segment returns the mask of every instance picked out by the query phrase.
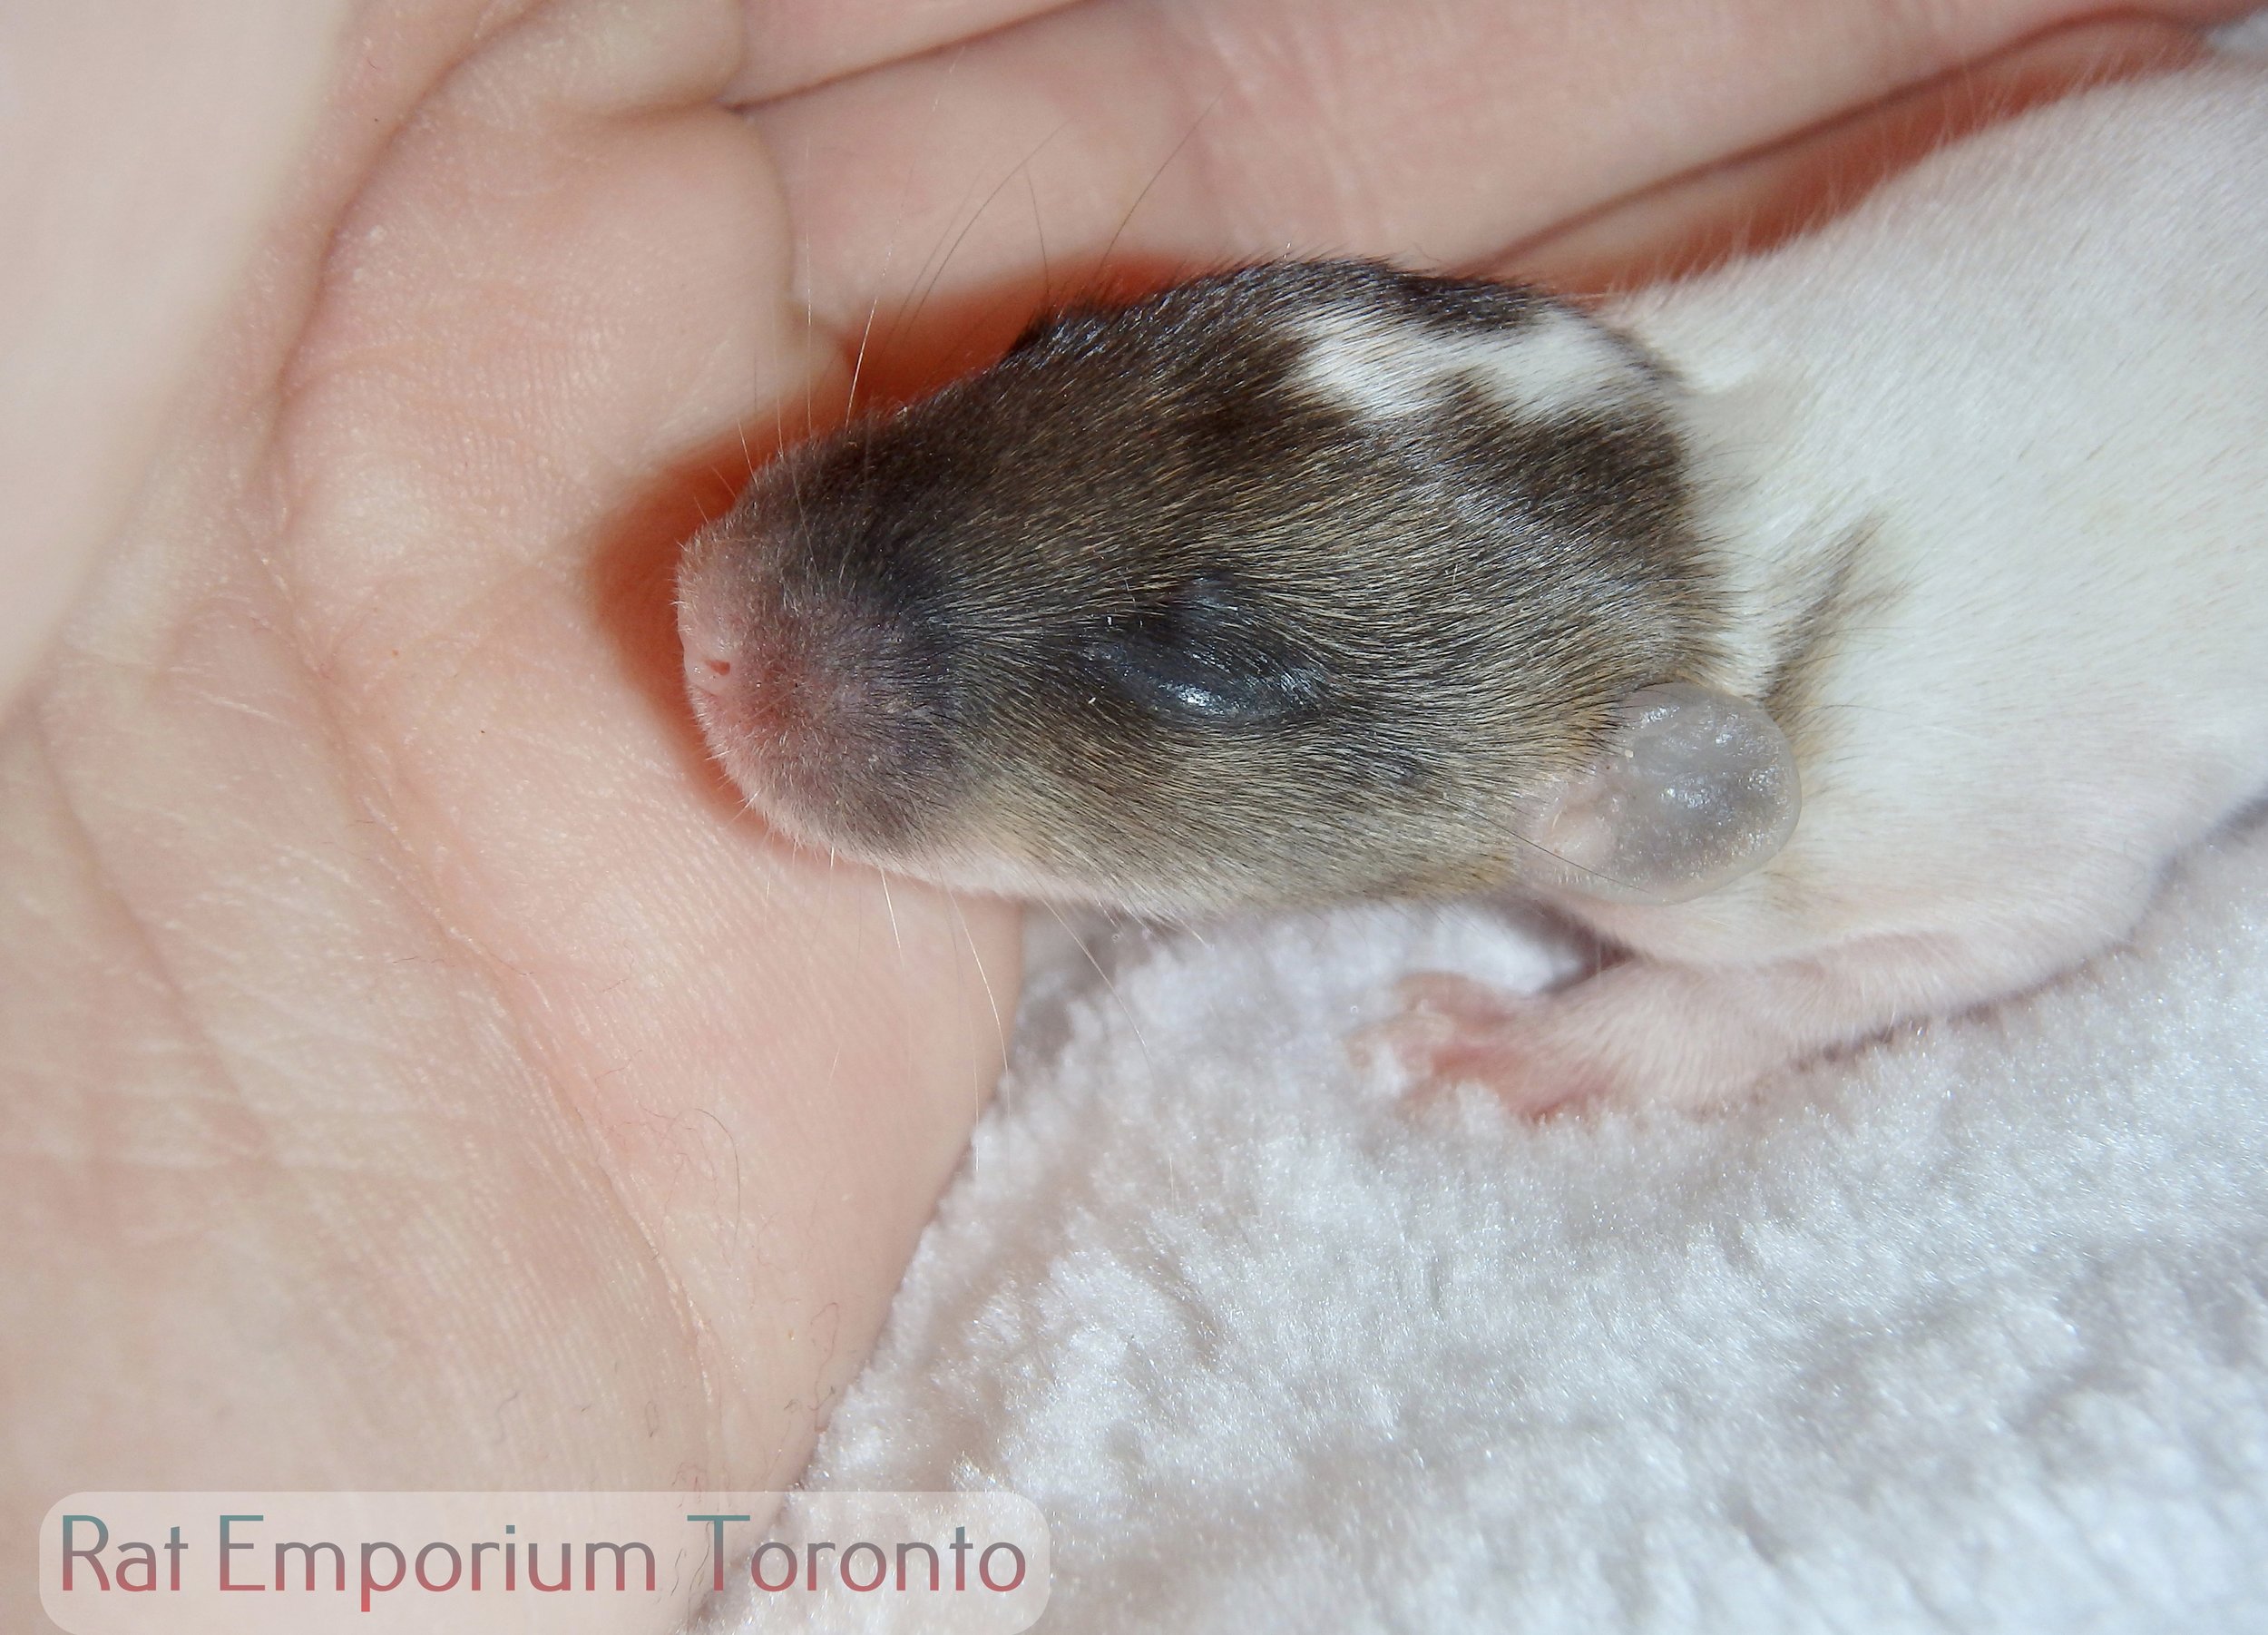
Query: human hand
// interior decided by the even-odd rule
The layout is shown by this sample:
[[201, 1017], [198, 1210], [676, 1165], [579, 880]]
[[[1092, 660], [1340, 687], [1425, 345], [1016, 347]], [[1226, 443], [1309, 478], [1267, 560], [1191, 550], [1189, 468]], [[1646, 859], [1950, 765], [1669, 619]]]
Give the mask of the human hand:
[[48, 1503], [79, 1487], [767, 1487], [794, 1478], [827, 1403], [855, 1370], [996, 1068], [1015, 986], [1013, 915], [785, 851], [736, 810], [679, 704], [668, 595], [672, 543], [739, 475], [741, 441], [836, 412], [854, 367], [908, 378], [1111, 259], [1163, 267], [1331, 250], [1471, 264], [1618, 198], [1637, 246], [1675, 195], [1655, 184], [1993, 50], [2078, 6], [1695, 6], [1693, 28], [1579, 3], [1082, 5], [1017, 23], [1014, 0], [919, 7], [838, 0], [336, 4], [210, 0], [150, 9], [129, 34], [67, 12], [10, 58], [42, 94], [18, 103], [0, 201], [41, 235], [0, 288], [0, 484], [15, 500], [0, 676], [16, 687], [0, 755], [0, 1372], [14, 1405], [2, 1610], [32, 1625], [28, 1541]]

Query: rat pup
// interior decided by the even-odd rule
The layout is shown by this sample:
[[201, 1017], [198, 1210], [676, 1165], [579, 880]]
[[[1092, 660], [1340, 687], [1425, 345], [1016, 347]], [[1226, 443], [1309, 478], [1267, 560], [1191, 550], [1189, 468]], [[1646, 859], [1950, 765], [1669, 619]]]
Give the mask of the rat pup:
[[2227, 61], [2042, 108], [1923, 162], [1811, 239], [1590, 315], [1534, 289], [1347, 263], [1276, 263], [1207, 277], [1116, 310], [1075, 309], [1039, 324], [991, 369], [777, 459], [686, 550], [679, 612], [692, 699], [714, 752], [766, 817], [799, 839], [962, 888], [1092, 902], [1173, 917], [1371, 896], [1519, 891], [1550, 902], [1633, 956], [1552, 995], [1511, 998], [1445, 975], [1413, 979], [1403, 1015], [1371, 1033], [1425, 1082], [1482, 1082], [1532, 1111], [1602, 1092], [1704, 1104], [1820, 1051], [2030, 987], [2127, 933], [2170, 859], [2268, 788], [2268, 78]]

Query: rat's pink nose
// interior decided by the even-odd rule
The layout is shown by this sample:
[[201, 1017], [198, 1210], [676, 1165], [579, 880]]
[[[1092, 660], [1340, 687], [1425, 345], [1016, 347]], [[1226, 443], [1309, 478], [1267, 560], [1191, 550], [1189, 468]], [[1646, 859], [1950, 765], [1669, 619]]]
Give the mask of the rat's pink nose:
[[775, 753], [808, 743], [815, 732], [818, 706], [800, 647], [792, 631], [773, 628], [728, 631], [695, 616], [682, 622], [686, 681], [714, 738]]
[[715, 698], [722, 697], [737, 674], [744, 671], [738, 643], [719, 622], [699, 616], [690, 610], [680, 611], [679, 630], [687, 683], [695, 692]]

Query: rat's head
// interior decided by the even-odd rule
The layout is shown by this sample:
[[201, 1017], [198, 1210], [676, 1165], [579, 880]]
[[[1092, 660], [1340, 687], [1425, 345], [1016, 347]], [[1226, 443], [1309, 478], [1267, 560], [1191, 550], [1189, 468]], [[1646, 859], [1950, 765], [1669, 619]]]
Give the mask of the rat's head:
[[1623, 700], [1704, 665], [1716, 621], [1667, 379], [1641, 353], [1568, 307], [1525, 289], [1419, 277], [1363, 263], [1276, 264], [1198, 280], [1118, 310], [1074, 310], [1036, 327], [997, 365], [903, 411], [863, 422], [778, 459], [689, 548], [679, 585], [687, 671], [705, 732], [726, 768], [766, 815], [799, 839], [959, 886], [1173, 912], [1485, 886], [1511, 871], [1522, 811], [1596, 755]]

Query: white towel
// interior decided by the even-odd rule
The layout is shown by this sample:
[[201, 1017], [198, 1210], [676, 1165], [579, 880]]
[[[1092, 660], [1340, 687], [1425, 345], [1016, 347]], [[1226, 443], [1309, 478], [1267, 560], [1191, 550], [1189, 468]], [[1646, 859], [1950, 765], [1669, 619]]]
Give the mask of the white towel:
[[1043, 967], [1026, 1004], [1012, 1071], [903, 1288], [877, 1356], [837, 1415], [807, 1481], [833, 1488], [1008, 1487], [1037, 1502], [1053, 1528], [1056, 1590], [1043, 1629], [1066, 1631], [1853, 1630], [2268, 1630], [2268, 825], [2254, 825], [2186, 866], [2132, 948], [1992, 1013], [1916, 1028], [1716, 1118], [1621, 1113], [1537, 1125], [1507, 1119], [1483, 1096], [1413, 1107], [1363, 1083], [1339, 1043], [1403, 970], [1446, 967], [1532, 987], [1552, 966], [1539, 937], [1481, 915], [1366, 911], [1157, 939], [1123, 932], [1085, 962]]

